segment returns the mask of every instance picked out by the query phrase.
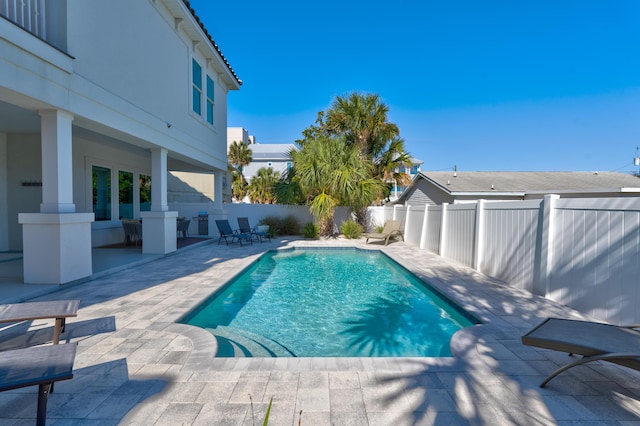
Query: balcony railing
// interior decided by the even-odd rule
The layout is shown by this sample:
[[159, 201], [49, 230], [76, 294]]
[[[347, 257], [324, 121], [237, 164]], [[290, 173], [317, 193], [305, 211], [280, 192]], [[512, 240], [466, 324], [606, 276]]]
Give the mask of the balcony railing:
[[45, 4], [46, 0], [0, 0], [0, 14], [9, 20], [33, 34], [41, 39], [46, 40], [46, 31], [45, 20], [46, 22]]

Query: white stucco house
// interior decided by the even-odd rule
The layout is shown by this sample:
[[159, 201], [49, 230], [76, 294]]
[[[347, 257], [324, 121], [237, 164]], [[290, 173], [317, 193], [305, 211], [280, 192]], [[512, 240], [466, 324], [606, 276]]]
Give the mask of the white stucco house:
[[35, 0], [9, 0], [0, 2], [0, 251], [23, 251], [24, 282], [62, 284], [92, 275], [91, 248], [123, 241], [121, 218], [143, 219], [143, 253], [165, 254], [176, 250], [176, 218], [179, 212], [169, 210], [167, 200], [167, 176], [170, 171], [208, 173], [214, 177], [214, 200], [210, 215], [222, 215], [222, 186], [227, 167], [226, 135], [227, 121], [227, 95], [242, 83], [186, 0], [113, 0], [105, 1], [61, 0], [54, 2]]

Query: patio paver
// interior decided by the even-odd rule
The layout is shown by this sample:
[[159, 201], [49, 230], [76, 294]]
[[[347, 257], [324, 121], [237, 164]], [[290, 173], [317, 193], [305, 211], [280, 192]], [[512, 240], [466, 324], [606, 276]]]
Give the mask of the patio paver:
[[[79, 343], [73, 379], [57, 384], [48, 404], [49, 425], [94, 424], [164, 424], [249, 425], [260, 422], [272, 397], [271, 425], [295, 425], [371, 425], [489, 424], [496, 425], [603, 424], [640, 425], [640, 372], [602, 363], [574, 368], [554, 379], [544, 390], [537, 387], [548, 372], [567, 362], [567, 355], [521, 345], [519, 337], [547, 316], [586, 318], [578, 312], [494, 280], [475, 271], [398, 241], [387, 246], [339, 239], [323, 241], [276, 240], [244, 247], [210, 244], [127, 269], [33, 299], [38, 300], [81, 299], [78, 317], [69, 320], [61, 340]], [[175, 322], [268, 249], [309, 245], [353, 245], [368, 249], [380, 249], [483, 320], [484, 324], [459, 331], [452, 341], [453, 358], [213, 358], [215, 339], [206, 331]], [[0, 424], [32, 424], [35, 418], [36, 388], [0, 393]], [[0, 329], [0, 348], [36, 342], [54, 323], [44, 320]]]

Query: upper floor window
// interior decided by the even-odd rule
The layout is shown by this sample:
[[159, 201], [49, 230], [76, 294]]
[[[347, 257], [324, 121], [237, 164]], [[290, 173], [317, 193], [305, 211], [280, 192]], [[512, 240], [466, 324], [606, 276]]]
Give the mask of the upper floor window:
[[203, 87], [202, 80], [202, 69], [200, 65], [194, 59], [192, 62], [192, 106], [193, 110], [196, 114], [201, 115], [202, 113], [201, 105], [202, 101], [202, 91]]
[[418, 172], [419, 166], [417, 165], [415, 165], [411, 167], [410, 174], [413, 175], [417, 174]]
[[206, 76], [206, 118], [208, 123], [213, 124], [214, 102], [214, 84], [212, 79], [208, 76]]

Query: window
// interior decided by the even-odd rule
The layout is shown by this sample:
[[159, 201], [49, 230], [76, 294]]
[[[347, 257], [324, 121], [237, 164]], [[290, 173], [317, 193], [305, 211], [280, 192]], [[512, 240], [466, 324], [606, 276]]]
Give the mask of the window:
[[139, 177], [139, 184], [140, 206], [140, 211], [150, 211], [151, 207], [151, 177], [147, 175], [142, 175], [142, 173]]
[[119, 219], [134, 219], [133, 191], [133, 173], [123, 171], [119, 171], [118, 176], [119, 200]]
[[286, 169], [289, 170], [292, 168], [292, 164], [291, 162], [287, 162], [286, 165]]
[[192, 86], [193, 84], [192, 93], [192, 105], [193, 111], [199, 115], [203, 114], [201, 110], [202, 90], [202, 69], [200, 65], [194, 60], [192, 60]]
[[96, 221], [104, 221], [111, 220], [111, 170], [107, 168], [97, 166], [93, 166], [92, 171], [92, 177], [93, 199], [92, 203]]
[[214, 101], [214, 84], [212, 79], [208, 75], [206, 78], [206, 118], [209, 123], [213, 125]]
[[416, 166], [412, 166], [410, 172], [411, 175], [414, 175], [418, 173], [418, 170], [419, 166], [415, 165]]

